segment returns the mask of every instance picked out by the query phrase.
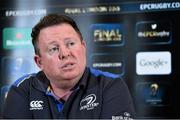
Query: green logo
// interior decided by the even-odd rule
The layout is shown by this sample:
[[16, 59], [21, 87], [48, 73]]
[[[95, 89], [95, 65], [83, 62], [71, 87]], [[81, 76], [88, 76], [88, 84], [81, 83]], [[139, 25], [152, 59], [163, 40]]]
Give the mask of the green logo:
[[30, 37], [31, 33], [31, 30], [33, 29], [29, 28], [4, 28], [3, 31], [3, 48], [6, 49], [24, 48], [32, 48], [31, 35]]

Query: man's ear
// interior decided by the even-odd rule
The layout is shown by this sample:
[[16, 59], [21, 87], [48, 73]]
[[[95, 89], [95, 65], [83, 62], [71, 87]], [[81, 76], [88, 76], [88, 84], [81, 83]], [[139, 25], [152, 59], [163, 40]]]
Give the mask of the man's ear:
[[81, 41], [83, 46], [86, 48], [86, 44], [85, 40], [83, 40]]
[[86, 54], [86, 43], [84, 39], [82, 42], [82, 45], [84, 46], [84, 50]]
[[39, 55], [35, 55], [34, 58], [34, 60], [37, 66], [41, 69], [43, 68], [41, 61], [41, 57]]

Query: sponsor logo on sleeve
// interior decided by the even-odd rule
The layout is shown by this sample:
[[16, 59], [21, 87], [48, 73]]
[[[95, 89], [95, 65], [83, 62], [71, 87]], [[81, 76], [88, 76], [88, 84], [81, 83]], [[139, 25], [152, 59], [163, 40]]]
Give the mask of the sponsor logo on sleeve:
[[112, 120], [133, 120], [133, 119], [130, 113], [128, 112], [124, 112], [124, 114], [119, 116], [112, 116]]

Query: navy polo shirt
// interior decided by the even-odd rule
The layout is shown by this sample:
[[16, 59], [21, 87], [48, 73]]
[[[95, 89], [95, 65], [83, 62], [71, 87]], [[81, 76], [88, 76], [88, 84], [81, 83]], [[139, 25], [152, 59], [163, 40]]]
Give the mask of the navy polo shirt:
[[125, 82], [117, 75], [106, 72], [101, 71], [87, 67], [82, 77], [79, 81], [74, 87], [75, 88], [65, 103], [62, 103], [54, 99], [53, 95], [48, 93], [47, 89], [49, 85], [49, 81], [43, 72], [41, 71], [36, 74], [27, 75], [21, 78], [14, 83], [11, 87], [6, 100], [3, 116], [3, 118], [10, 118], [19, 119], [17, 118], [31, 119], [35, 118], [36, 119], [102, 119], [123, 118], [135, 118], [135, 113], [132, 100], [127, 86]]

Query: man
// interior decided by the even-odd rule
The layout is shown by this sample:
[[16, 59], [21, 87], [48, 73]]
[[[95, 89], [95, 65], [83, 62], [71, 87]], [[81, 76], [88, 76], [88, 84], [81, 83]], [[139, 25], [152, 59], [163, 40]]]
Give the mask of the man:
[[39, 23], [33, 28], [31, 36], [32, 36], [32, 42], [34, 47], [35, 55], [34, 59], [37, 65], [41, 70], [39, 73], [27, 75], [17, 80], [12, 86], [9, 92], [5, 105], [4, 111], [3, 118], [50, 118], [59, 119], [57, 118], [66, 119], [101, 119], [105, 118], [110, 119], [118, 117], [121, 118], [125, 117], [128, 118], [132, 118], [134, 114], [133, 104], [127, 87], [125, 83], [116, 75], [86, 67], [86, 45], [81, 33], [78, 28], [75, 22], [69, 17], [64, 15], [50, 14], [41, 19]]

